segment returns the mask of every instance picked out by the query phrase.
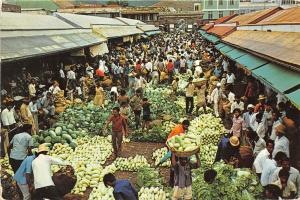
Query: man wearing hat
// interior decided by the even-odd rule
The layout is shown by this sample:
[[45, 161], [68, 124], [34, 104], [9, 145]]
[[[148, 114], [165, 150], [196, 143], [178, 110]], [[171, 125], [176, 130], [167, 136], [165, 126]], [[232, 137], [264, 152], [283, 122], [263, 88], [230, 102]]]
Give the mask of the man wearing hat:
[[224, 136], [222, 140], [220, 142], [218, 146], [217, 154], [216, 155], [215, 162], [222, 160], [226, 163], [229, 163], [232, 158], [239, 158], [239, 148], [240, 142], [238, 137], [236, 136], [232, 136], [229, 138], [228, 136]]
[[57, 158], [52, 157], [48, 155], [47, 154], [49, 150], [49, 149], [45, 144], [41, 144], [38, 148], [37, 157], [33, 160], [32, 164], [32, 168], [34, 177], [34, 186], [36, 191], [35, 198], [33, 199], [41, 200], [44, 198], [56, 200], [63, 200], [56, 188], [54, 183], [52, 179], [51, 165], [68, 165], [68, 162], [63, 161]]
[[243, 118], [245, 126], [245, 128], [250, 128], [250, 122], [254, 112], [254, 105], [250, 104], [247, 106], [247, 112], [243, 113]]
[[24, 124], [21, 128], [21, 132], [15, 135], [10, 142], [9, 149], [11, 149], [9, 158], [9, 162], [14, 172], [15, 174], [22, 162], [26, 157], [29, 151], [30, 152], [33, 145], [33, 142], [31, 134], [32, 125], [30, 124]]
[[286, 127], [284, 125], [280, 124], [275, 129], [276, 137], [274, 143], [274, 149], [272, 154], [274, 159], [274, 156], [279, 152], [284, 152], [287, 156], [288, 157], [290, 156], [289, 151], [289, 141], [287, 137], [285, 135], [286, 131]]
[[214, 113], [216, 117], [219, 117], [219, 103], [223, 95], [221, 89], [221, 83], [217, 83], [216, 87], [212, 92], [210, 98], [210, 102], [213, 102]]
[[259, 95], [258, 101], [259, 101], [258, 105], [257, 103], [254, 109], [255, 114], [256, 113], [260, 111], [265, 111], [266, 106], [265, 103], [266, 97], [263, 95]]

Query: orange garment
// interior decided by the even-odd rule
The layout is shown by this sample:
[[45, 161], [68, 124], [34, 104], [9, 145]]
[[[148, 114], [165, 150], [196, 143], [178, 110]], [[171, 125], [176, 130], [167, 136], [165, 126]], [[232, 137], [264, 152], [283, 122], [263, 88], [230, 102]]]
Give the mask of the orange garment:
[[182, 124], [180, 124], [176, 125], [176, 126], [170, 133], [168, 137], [168, 139], [169, 139], [174, 136], [179, 135], [185, 132]]

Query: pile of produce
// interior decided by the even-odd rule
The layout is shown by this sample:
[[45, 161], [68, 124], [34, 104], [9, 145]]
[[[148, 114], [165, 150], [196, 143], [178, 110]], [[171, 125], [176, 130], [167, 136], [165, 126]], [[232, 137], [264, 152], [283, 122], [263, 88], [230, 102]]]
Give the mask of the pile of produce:
[[147, 187], [162, 187], [163, 181], [163, 179], [161, 175], [160, 177], [159, 171], [156, 169], [148, 167], [143, 167], [138, 170], [137, 179], [137, 184], [138, 188]]
[[207, 168], [211, 167], [211, 166], [214, 162], [216, 155], [218, 147], [216, 145], [212, 144], [209, 144], [205, 145], [201, 145], [200, 148], [200, 155], [201, 163], [203, 168]]
[[97, 187], [96, 189], [95, 187], [89, 196], [89, 200], [114, 200], [113, 193], [113, 188], [111, 187], [106, 187], [103, 182], [100, 182], [98, 186]]
[[182, 135], [178, 135], [174, 136], [170, 139], [167, 142], [168, 147], [173, 151], [182, 152], [188, 152], [193, 151], [199, 148], [200, 145], [200, 141], [196, 136], [183, 134]]
[[256, 175], [251, 173], [251, 171], [246, 169], [235, 169], [230, 165], [222, 163], [216, 163], [213, 167], [217, 172], [217, 176], [212, 184], [205, 183], [203, 176], [204, 172], [202, 168], [193, 171], [193, 193], [196, 199], [200, 200], [213, 199], [219, 199], [221, 198], [227, 200], [245, 200], [260, 199], [263, 189], [258, 180]]
[[73, 125], [71, 124], [66, 125], [59, 123], [57, 123], [54, 127], [47, 130], [41, 130], [38, 135], [34, 135], [32, 136], [34, 144], [34, 147], [38, 147], [38, 145], [44, 143], [48, 143], [48, 145], [51, 149], [55, 143], [69, 144], [73, 149], [75, 149], [77, 145], [75, 141], [76, 137], [82, 137], [87, 135], [86, 131], [80, 128], [77, 130], [75, 130]]
[[[152, 155], [152, 159], [154, 160], [154, 164], [156, 165], [159, 164], [160, 160], [167, 154], [168, 150], [165, 146], [164, 148], [161, 148], [154, 151]], [[171, 166], [171, 162], [172, 161], [168, 160], [167, 161], [161, 164], [160, 166], [165, 167], [169, 167]]]
[[150, 167], [150, 165], [147, 161], [145, 157], [140, 155], [136, 155], [135, 157], [131, 157], [125, 158], [119, 157], [113, 162], [117, 169], [123, 171], [136, 171], [143, 167]]
[[164, 188], [158, 187], [149, 187], [151, 188], [146, 187], [142, 187], [138, 193], [139, 197], [140, 200], [165, 200], [169, 199], [169, 193], [167, 193], [162, 189]]
[[60, 125], [67, 124], [72, 128], [67, 128], [74, 131], [79, 129], [80, 128], [86, 132], [93, 134], [99, 135], [100, 131], [105, 123], [105, 122], [110, 115], [111, 113], [112, 108], [113, 104], [106, 104], [104, 108], [101, 108], [93, 105], [92, 101], [91, 103], [90, 103], [86, 105], [78, 105], [70, 106], [62, 113], [61, 113], [57, 123]]

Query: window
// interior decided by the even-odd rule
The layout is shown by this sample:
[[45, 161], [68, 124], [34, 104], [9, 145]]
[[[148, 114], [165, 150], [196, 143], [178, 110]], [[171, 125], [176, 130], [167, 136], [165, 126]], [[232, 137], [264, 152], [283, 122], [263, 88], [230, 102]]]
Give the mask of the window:
[[219, 0], [219, 5], [223, 5], [223, 0]]
[[208, 11], [208, 19], [213, 19], [213, 15], [212, 11]]
[[146, 15], [142, 15], [142, 21], [146, 21]]
[[153, 19], [153, 14], [150, 14], [150, 21], [153, 21], [154, 17]]
[[197, 3], [195, 3], [194, 6], [194, 11], [201, 11], [201, 4]]
[[211, 5], [209, 6], [213, 5], [213, 0], [208, 0], [208, 5]]
[[234, 11], [230, 11], [230, 15], [236, 14], [234, 12]]
[[140, 20], [140, 15], [137, 15], [136, 18], [138, 20]]
[[234, 0], [230, 0], [229, 4], [232, 5], [234, 5]]
[[219, 11], [219, 18], [222, 18], [223, 16], [223, 11]]

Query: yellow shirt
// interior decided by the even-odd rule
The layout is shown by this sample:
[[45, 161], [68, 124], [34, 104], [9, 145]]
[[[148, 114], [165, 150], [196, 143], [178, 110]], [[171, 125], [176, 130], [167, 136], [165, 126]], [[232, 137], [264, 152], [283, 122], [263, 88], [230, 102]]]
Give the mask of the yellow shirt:
[[186, 89], [186, 97], [193, 97], [194, 95], [194, 93], [195, 87], [193, 83], [192, 83], [188, 85]]

